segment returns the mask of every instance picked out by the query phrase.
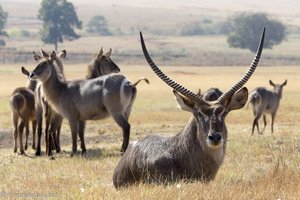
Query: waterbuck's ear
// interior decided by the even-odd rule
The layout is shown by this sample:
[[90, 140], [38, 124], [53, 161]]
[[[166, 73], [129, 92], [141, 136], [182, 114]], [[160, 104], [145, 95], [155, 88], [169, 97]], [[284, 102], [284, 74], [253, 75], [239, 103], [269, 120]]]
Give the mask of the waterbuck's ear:
[[245, 87], [244, 87], [238, 91], [234, 94], [232, 96], [228, 101], [226, 106], [228, 110], [229, 111], [239, 109], [243, 107], [246, 103], [248, 98], [248, 89]]
[[41, 50], [41, 54], [45, 59], [45, 57], [48, 58], [49, 56], [48, 52], [47, 54], [42, 48]]
[[111, 47], [110, 50], [104, 55], [108, 58], [110, 58], [112, 51]]
[[67, 53], [66, 50], [63, 50], [56, 56], [60, 58], [65, 58]]
[[21, 69], [22, 73], [26, 75], [27, 76], [31, 75], [30, 74], [22, 65]]
[[272, 86], [276, 86], [275, 85], [272, 80], [269, 80], [269, 84]]
[[37, 61], [41, 59], [41, 56], [38, 55], [34, 52], [36, 51], [31, 52], [33, 53], [33, 57], [35, 61]]
[[285, 80], [283, 84], [282, 82], [282, 86], [285, 86], [287, 84], [287, 80]]
[[103, 55], [103, 48], [102, 46], [99, 52], [96, 57], [98, 59], [100, 59]]
[[194, 103], [194, 102], [187, 98], [179, 94], [177, 91], [173, 90], [173, 92], [178, 103], [181, 109], [186, 111], [191, 112], [193, 113]]
[[52, 51], [50, 54], [50, 61], [54, 61], [56, 59], [56, 55], [55, 51]]

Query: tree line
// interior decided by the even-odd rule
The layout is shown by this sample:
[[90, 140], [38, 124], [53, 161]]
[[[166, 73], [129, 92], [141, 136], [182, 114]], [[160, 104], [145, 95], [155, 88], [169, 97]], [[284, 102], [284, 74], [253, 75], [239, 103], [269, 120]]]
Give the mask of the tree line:
[[[270, 18], [267, 14], [261, 13], [239, 13], [230, 17], [216, 28], [213, 28], [212, 21], [208, 18], [198, 22], [191, 22], [184, 25], [182, 27], [179, 34], [185, 36], [216, 34], [226, 34], [228, 45], [234, 48], [244, 48], [254, 52], [256, 49], [257, 39], [263, 27], [267, 28], [265, 43], [265, 48], [270, 48], [281, 43], [284, 39], [286, 35], [286, 28], [283, 23], [275, 19]], [[39, 33], [42, 41], [48, 44], [53, 44], [57, 51], [58, 43], [62, 43], [66, 40], [74, 40], [79, 38], [81, 36], [75, 31], [82, 29], [82, 22], [78, 17], [74, 5], [66, 0], [42, 0], [37, 18], [41, 20], [43, 23]], [[108, 28], [107, 20], [102, 15], [97, 15], [90, 19], [87, 25], [87, 32], [91, 34], [100, 35], [112, 35]], [[7, 19], [8, 13], [3, 10], [0, 4], [0, 36], [7, 36], [7, 34], [4, 30]], [[5, 40], [0, 38], [0, 46], [5, 46]], [[26, 31], [21, 34], [27, 35]]]

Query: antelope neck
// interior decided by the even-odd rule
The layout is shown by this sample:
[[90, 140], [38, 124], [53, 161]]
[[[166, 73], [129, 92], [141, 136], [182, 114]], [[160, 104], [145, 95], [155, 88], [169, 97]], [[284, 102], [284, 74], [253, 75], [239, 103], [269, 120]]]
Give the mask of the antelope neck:
[[61, 82], [58, 77], [55, 67], [52, 64], [51, 67], [51, 74], [47, 80], [42, 84], [44, 94], [46, 97], [50, 102], [52, 104], [56, 107], [58, 106], [58, 98], [61, 92], [65, 87], [66, 89], [66, 83]]

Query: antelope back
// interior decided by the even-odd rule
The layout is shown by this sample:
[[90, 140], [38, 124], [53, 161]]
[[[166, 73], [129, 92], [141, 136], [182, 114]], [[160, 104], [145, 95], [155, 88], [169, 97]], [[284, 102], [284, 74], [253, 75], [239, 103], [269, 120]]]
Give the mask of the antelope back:
[[215, 101], [224, 93], [217, 88], [210, 88], [210, 89], [206, 91], [203, 95], [203, 99], [207, 101]]

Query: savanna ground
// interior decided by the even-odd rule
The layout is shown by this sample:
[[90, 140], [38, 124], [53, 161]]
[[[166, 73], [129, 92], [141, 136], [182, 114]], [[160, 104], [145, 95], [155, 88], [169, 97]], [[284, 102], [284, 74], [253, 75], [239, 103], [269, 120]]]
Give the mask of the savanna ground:
[[[251, 90], [258, 86], [270, 87], [267, 80], [271, 79], [275, 82], [282, 82], [288, 78], [288, 85], [284, 88], [283, 97], [275, 123], [275, 130], [272, 135], [268, 124], [264, 135], [251, 135], [252, 114], [251, 110], [246, 108], [230, 113], [227, 119], [227, 126], [229, 133], [228, 147], [224, 162], [214, 180], [206, 184], [200, 182], [188, 183], [181, 182], [165, 186], [159, 185], [137, 185], [125, 189], [117, 190], [113, 187], [112, 180], [113, 171], [121, 157], [119, 151], [122, 139], [120, 128], [110, 119], [99, 121], [88, 121], [85, 136], [88, 150], [86, 157], [78, 156], [70, 158], [71, 144], [71, 137], [68, 125], [64, 120], [61, 138], [63, 153], [54, 155], [54, 160], [44, 155], [35, 158], [33, 149], [28, 150], [25, 156], [13, 153], [12, 124], [8, 102], [9, 96], [14, 88], [25, 84], [26, 78], [20, 72], [20, 65], [2, 65], [0, 69], [0, 198], [12, 199], [22, 197], [46, 197], [50, 199], [299, 199], [300, 193], [300, 124], [299, 83], [300, 67], [259, 67], [246, 86]], [[142, 76], [149, 78], [151, 85], [142, 83], [138, 85], [138, 94], [130, 117], [131, 129], [131, 141], [138, 139], [151, 134], [158, 134], [168, 136], [174, 135], [182, 129], [190, 114], [179, 110], [172, 94], [172, 90], [156, 77], [146, 64], [138, 66], [120, 66], [123, 74], [133, 81]], [[172, 78], [196, 92], [200, 87], [203, 92], [211, 87], [218, 87], [223, 91], [229, 88], [245, 71], [247, 67], [162, 67]], [[67, 79], [83, 78], [86, 70], [86, 64], [80, 65], [65, 65]], [[45, 151], [44, 140], [42, 150]], [[27, 68], [32, 71], [32, 65]]]

